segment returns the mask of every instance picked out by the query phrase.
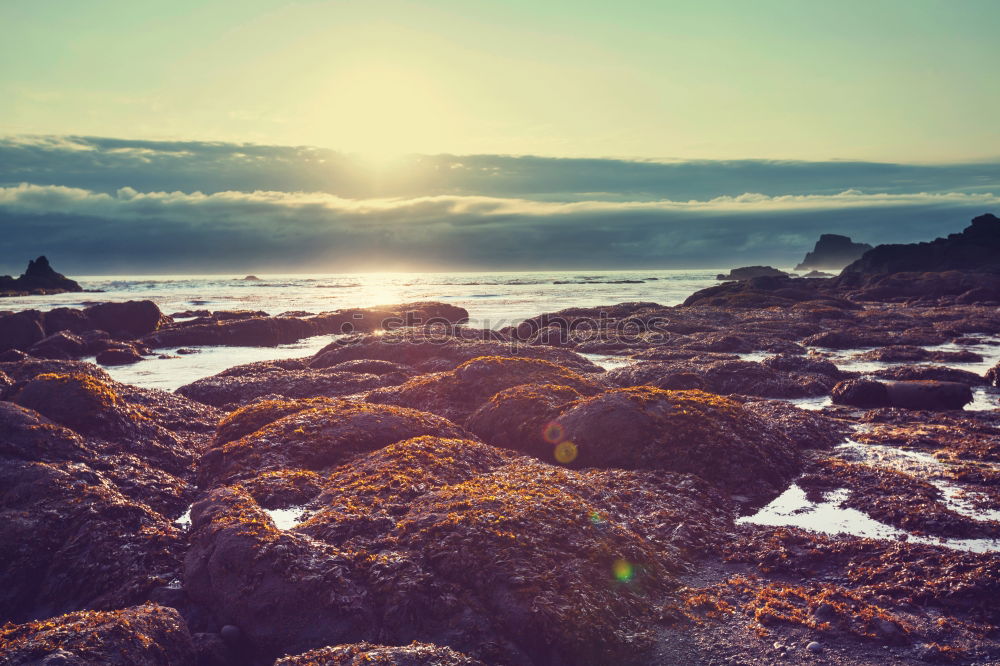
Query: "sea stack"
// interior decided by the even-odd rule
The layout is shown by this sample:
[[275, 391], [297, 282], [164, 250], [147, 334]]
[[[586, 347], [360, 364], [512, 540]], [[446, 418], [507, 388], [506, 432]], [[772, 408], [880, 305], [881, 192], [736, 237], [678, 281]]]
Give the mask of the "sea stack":
[[849, 237], [835, 234], [823, 234], [817, 242], [812, 252], [808, 252], [803, 261], [793, 269], [797, 271], [822, 270], [830, 270], [839, 271], [859, 258], [866, 252], [872, 249], [871, 245], [863, 243], [855, 243]]
[[78, 283], [54, 271], [45, 256], [40, 256], [36, 259], [29, 262], [25, 272], [19, 277], [15, 279], [10, 276], [0, 276], [0, 296], [10, 296], [32, 294], [49, 294], [67, 292], [78, 292], [83, 290]]

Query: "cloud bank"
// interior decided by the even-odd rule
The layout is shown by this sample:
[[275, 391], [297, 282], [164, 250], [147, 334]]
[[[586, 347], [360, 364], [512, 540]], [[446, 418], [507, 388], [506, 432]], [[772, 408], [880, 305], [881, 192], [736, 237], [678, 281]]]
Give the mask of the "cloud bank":
[[751, 263], [794, 264], [822, 233], [844, 233], [862, 242], [911, 242], [959, 231], [977, 214], [1000, 209], [1000, 163], [923, 166], [857, 163], [731, 162], [640, 162], [495, 156], [412, 156], [390, 165], [373, 165], [358, 158], [314, 148], [58, 137], [16, 137], [0, 141], [0, 272], [18, 272], [28, 257], [47, 253], [61, 271], [77, 273], [158, 272], [257, 272], [285, 270], [349, 271], [406, 268], [425, 270], [726, 267]]

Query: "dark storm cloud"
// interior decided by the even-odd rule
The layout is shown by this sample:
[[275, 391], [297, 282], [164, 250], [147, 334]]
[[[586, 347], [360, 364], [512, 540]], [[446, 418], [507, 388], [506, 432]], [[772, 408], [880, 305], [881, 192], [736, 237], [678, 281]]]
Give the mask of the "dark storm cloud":
[[18, 271], [26, 257], [47, 253], [61, 270], [73, 273], [157, 272], [230, 272], [298, 269], [303, 270], [348, 271], [401, 263], [430, 270], [548, 268], [673, 268], [771, 263], [785, 266], [798, 261], [822, 232], [845, 233], [865, 242], [907, 242], [959, 231], [975, 214], [1000, 208], [997, 196], [979, 193], [866, 194], [855, 190], [829, 195], [744, 195], [695, 200], [553, 202], [527, 198], [454, 195], [357, 199], [316, 192], [140, 192], [128, 186], [113, 193], [62, 186], [24, 184], [0, 189], [1, 270]]

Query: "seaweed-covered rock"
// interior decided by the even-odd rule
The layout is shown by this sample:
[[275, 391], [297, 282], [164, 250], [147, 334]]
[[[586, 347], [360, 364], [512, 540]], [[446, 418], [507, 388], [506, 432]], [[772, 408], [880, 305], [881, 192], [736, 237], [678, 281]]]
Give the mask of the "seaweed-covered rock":
[[[574, 467], [611, 467], [648, 470], [658, 469], [694, 473], [728, 490], [757, 498], [778, 492], [795, 474], [801, 464], [795, 442], [734, 400], [696, 390], [672, 391], [643, 386], [610, 390], [597, 395], [575, 399], [567, 391], [531, 386], [499, 393], [469, 420], [469, 427], [487, 442], [528, 453], [551, 463]], [[550, 401], [531, 407], [531, 396], [540, 390], [552, 393]]]
[[967, 370], [931, 365], [919, 365], [915, 366], [899, 366], [877, 370], [871, 374], [876, 377], [882, 379], [905, 381], [929, 381], [956, 382], [974, 386], [986, 383], [983, 377]]
[[378, 335], [352, 336], [336, 340], [316, 353], [309, 365], [314, 368], [327, 368], [350, 360], [369, 359], [391, 361], [409, 366], [424, 372], [450, 370], [471, 359], [484, 356], [526, 357], [546, 360], [573, 371], [583, 373], [602, 373], [601, 368], [573, 351], [552, 346], [523, 344], [503, 339], [470, 339], [461, 336], [461, 329], [450, 332], [410, 328], [405, 328]]
[[591, 379], [547, 361], [529, 358], [486, 356], [466, 361], [453, 370], [416, 377], [397, 387], [378, 389], [369, 393], [365, 399], [369, 402], [409, 407], [437, 414], [462, 424], [470, 414], [499, 391], [522, 384], [554, 384], [570, 387], [584, 394], [591, 394], [599, 391], [599, 385]]
[[104, 612], [82, 611], [48, 619], [0, 627], [0, 659], [7, 666], [88, 666], [92, 665], [121, 666], [196, 666], [195, 649], [187, 626], [175, 609], [153, 605], [143, 605], [124, 609]]
[[90, 375], [81, 373], [44, 373], [36, 376], [25, 384], [13, 397], [14, 402], [42, 413], [47, 417], [82, 433], [113, 438], [135, 435], [143, 422], [149, 420], [120, 397], [110, 385]]
[[[779, 398], [792, 398], [825, 395], [836, 382], [836, 368], [831, 369], [821, 362], [780, 362], [769, 364], [762, 362], [738, 360], [714, 360], [710, 358], [695, 357], [690, 359], [670, 361], [642, 362], [614, 369], [607, 374], [606, 384], [622, 387], [645, 385], [672, 390], [697, 388], [723, 395], [738, 394]], [[785, 367], [798, 369], [786, 372]]]
[[968, 363], [980, 362], [984, 359], [980, 354], [967, 350], [952, 351], [928, 350], [921, 347], [909, 345], [892, 345], [874, 349], [857, 355], [859, 359], [891, 363], [921, 361]]
[[382, 447], [394, 442], [422, 435], [465, 438], [471, 437], [468, 432], [442, 417], [407, 408], [339, 400], [329, 406], [320, 406], [292, 413], [234, 441], [217, 445], [205, 452], [199, 464], [199, 485], [206, 487], [248, 478], [263, 472], [290, 469], [320, 470], [345, 463], [353, 457]]
[[5, 563], [0, 573], [0, 618], [23, 621], [81, 609], [109, 609], [143, 601], [150, 590], [178, 575], [181, 534], [166, 518], [143, 503], [124, 495], [108, 476], [81, 462], [43, 462], [4, 458], [0, 460], [0, 486], [5, 490], [0, 502], [0, 559]]
[[739, 268], [731, 269], [728, 274], [718, 274], [716, 280], [732, 280], [741, 281], [761, 277], [787, 277], [789, 274], [769, 266], [749, 266]]
[[312, 408], [327, 407], [335, 407], [340, 404], [339, 400], [328, 398], [311, 398], [307, 399], [262, 399], [251, 403], [231, 412], [219, 421], [214, 439], [214, 445], [219, 446], [238, 439], [286, 416]]
[[1000, 363], [999, 363], [986, 372], [985, 379], [994, 386], [1000, 387]]
[[450, 647], [488, 663], [558, 664], [648, 663], [652, 623], [675, 583], [672, 575], [703, 550], [718, 547], [731, 525], [728, 508], [703, 482], [685, 475], [607, 470], [576, 471], [557, 468], [473, 441], [421, 437], [376, 450], [335, 471], [306, 521], [280, 531], [248, 494], [235, 487], [217, 489], [194, 507], [190, 549], [186, 558], [185, 587], [218, 621], [239, 626], [260, 654], [293, 653], [323, 646], [377, 640], [398, 645], [415, 640]]
[[380, 387], [401, 383], [411, 376], [413, 372], [389, 372], [378, 375], [369, 372], [328, 368], [316, 369], [305, 367], [302, 362], [291, 359], [286, 361], [266, 361], [237, 366], [178, 388], [178, 393], [194, 400], [222, 408], [231, 408], [248, 403], [263, 396], [279, 396], [290, 398], [334, 397], [348, 395]]
[[416, 642], [406, 646], [390, 646], [361, 643], [333, 646], [316, 649], [299, 655], [283, 657], [275, 661], [275, 666], [366, 666], [373, 664], [384, 666], [486, 666], [482, 662], [455, 651], [451, 648]]

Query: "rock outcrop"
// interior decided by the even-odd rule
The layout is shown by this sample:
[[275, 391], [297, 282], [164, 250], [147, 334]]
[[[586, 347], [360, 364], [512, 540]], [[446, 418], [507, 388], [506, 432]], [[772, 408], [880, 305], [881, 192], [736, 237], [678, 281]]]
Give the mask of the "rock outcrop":
[[813, 250], [807, 253], [803, 261], [793, 269], [799, 271], [824, 270], [839, 271], [859, 258], [866, 252], [872, 249], [871, 245], [864, 243], [854, 243], [849, 237], [835, 234], [823, 234], [817, 242]]
[[78, 283], [54, 271], [45, 256], [41, 256], [29, 262], [25, 272], [16, 279], [9, 276], [0, 276], [0, 296], [9, 296], [33, 294], [51, 294], [67, 292], [79, 292], [83, 290]]
[[0, 629], [0, 658], [6, 666], [87, 666], [99, 664], [109, 666], [196, 666], [196, 650], [187, 625], [175, 609], [150, 604], [103, 612], [80, 611], [47, 620], [5, 625]]
[[920, 410], [960, 410], [974, 399], [969, 384], [949, 381], [923, 380], [882, 382], [870, 379], [852, 379], [836, 384], [831, 393], [834, 403], [868, 409], [886, 407]]
[[929, 242], [910, 244], [894, 244], [878, 246], [844, 269], [841, 280], [851, 273], [865, 275], [910, 272], [923, 273], [927, 272], [958, 271], [1000, 274], [1000, 219], [990, 213], [973, 218], [971, 225], [961, 232]]
[[750, 266], [732, 269], [728, 274], [717, 274], [716, 280], [730, 280], [741, 281], [761, 277], [778, 277], [787, 276], [787, 273], [769, 266]]

